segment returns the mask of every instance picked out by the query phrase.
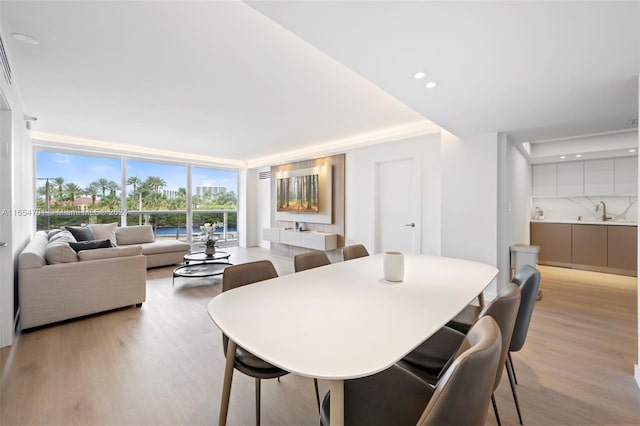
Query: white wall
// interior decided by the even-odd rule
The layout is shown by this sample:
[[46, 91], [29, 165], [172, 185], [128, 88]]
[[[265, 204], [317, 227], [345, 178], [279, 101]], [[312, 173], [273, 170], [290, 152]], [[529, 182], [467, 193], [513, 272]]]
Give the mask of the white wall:
[[[638, 334], [638, 362], [635, 366], [635, 378], [638, 385], [640, 388], [640, 274], [638, 274], [638, 280], [637, 303], [638, 311], [637, 316], [638, 328], [637, 326]], [[640, 73], [638, 79], [638, 106], [640, 111]], [[640, 265], [640, 238], [638, 241], [638, 265]], [[638, 174], [639, 178], [639, 197], [640, 195], [640, 169]], [[640, 146], [640, 132], [638, 132], [638, 146]], [[637, 223], [640, 223], [640, 211], [639, 213]]]
[[[452, 257], [471, 260], [497, 266], [498, 255], [498, 135], [493, 133], [460, 139], [443, 131], [441, 164], [442, 170], [442, 225], [441, 229], [442, 241], [442, 255]], [[489, 294], [496, 292], [495, 283], [487, 289]]]
[[416, 157], [422, 169], [421, 196], [422, 229], [420, 233], [422, 253], [429, 254], [440, 254], [440, 195], [440, 134], [431, 134], [357, 149], [346, 152], [345, 177], [345, 204], [346, 214], [345, 245], [363, 243], [372, 253], [375, 246], [375, 233], [374, 218], [375, 198], [374, 189], [375, 164], [380, 161], [401, 158]]
[[257, 209], [257, 188], [255, 183], [257, 179], [257, 170], [244, 168], [239, 170], [238, 222], [239, 246], [244, 247], [251, 247], [257, 244], [256, 236], [257, 234], [257, 218], [258, 214]]
[[[33, 155], [30, 136], [25, 127], [23, 106], [16, 80], [10, 86], [5, 80], [0, 71], [0, 93], [3, 110], [0, 126], [0, 157], [2, 174], [1, 178], [0, 210], [31, 209], [35, 208], [33, 164]], [[2, 216], [2, 241], [8, 243], [8, 247], [2, 249], [0, 272], [3, 276], [0, 280], [0, 347], [12, 345], [14, 336], [14, 301], [16, 293], [17, 273], [17, 260], [18, 254], [30, 239], [34, 228], [34, 216]]]

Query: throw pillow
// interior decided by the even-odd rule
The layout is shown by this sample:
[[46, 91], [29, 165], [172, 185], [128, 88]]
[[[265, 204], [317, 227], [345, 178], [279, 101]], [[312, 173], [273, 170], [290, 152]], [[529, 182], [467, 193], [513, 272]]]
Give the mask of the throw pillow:
[[115, 222], [108, 224], [89, 224], [88, 226], [93, 232], [96, 240], [109, 239], [113, 247], [117, 247], [116, 236], [116, 229], [119, 223]]
[[111, 242], [108, 238], [104, 240], [99, 240], [74, 242], [70, 242], [69, 245], [76, 253], [82, 250], [90, 250], [104, 248], [111, 248], [112, 246]]
[[149, 243], [153, 243], [155, 240], [152, 225], [139, 225], [137, 226], [129, 226], [118, 228], [116, 231], [117, 242], [121, 245], [125, 245]]
[[73, 262], [78, 262], [78, 257], [76, 252], [70, 247], [69, 242], [59, 241], [56, 241], [48, 243], [45, 252], [45, 258], [48, 264], [68, 263]]
[[74, 237], [78, 241], [89, 241], [97, 239], [91, 229], [83, 226], [65, 226], [65, 229], [69, 231]]

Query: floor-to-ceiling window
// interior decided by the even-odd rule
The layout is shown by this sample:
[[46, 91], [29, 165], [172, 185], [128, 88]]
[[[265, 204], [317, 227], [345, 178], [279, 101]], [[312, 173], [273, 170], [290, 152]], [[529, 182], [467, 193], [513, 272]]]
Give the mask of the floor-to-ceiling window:
[[152, 225], [157, 238], [186, 240], [187, 208], [187, 166], [127, 159], [126, 164], [126, 185], [127, 225]]
[[197, 242], [203, 239], [201, 228], [205, 223], [219, 224], [214, 233], [221, 245], [238, 245], [237, 207], [238, 171], [191, 165], [184, 163], [171, 163], [130, 158], [89, 155], [82, 153], [45, 150], [37, 150], [36, 155], [36, 186], [38, 214], [37, 230], [87, 223], [106, 223], [117, 222], [121, 225], [151, 225], [158, 239], [177, 239]]
[[38, 229], [57, 228], [61, 226], [85, 223], [103, 223], [120, 222], [122, 214], [121, 203], [121, 158], [103, 157], [62, 152], [37, 151], [36, 156], [36, 205], [38, 210], [37, 225]]

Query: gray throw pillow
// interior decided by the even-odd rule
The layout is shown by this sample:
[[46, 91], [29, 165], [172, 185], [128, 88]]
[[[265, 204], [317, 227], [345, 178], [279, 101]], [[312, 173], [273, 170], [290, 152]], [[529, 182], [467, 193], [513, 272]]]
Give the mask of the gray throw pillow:
[[83, 226], [65, 226], [65, 229], [69, 231], [74, 237], [78, 242], [83, 241], [91, 241], [96, 239], [96, 238], [93, 232], [90, 228]]
[[112, 246], [111, 242], [108, 238], [104, 240], [83, 241], [75, 242], [70, 242], [69, 245], [76, 253], [82, 250], [90, 250], [104, 248], [111, 248]]

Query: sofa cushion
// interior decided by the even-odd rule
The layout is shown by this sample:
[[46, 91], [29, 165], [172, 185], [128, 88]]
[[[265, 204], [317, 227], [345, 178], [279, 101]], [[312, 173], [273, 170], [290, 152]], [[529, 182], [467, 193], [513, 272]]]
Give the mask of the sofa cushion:
[[56, 233], [52, 236], [49, 237], [48, 242], [51, 243], [56, 241], [69, 242], [75, 242], [77, 241], [73, 235], [68, 231], [67, 230], [63, 230], [60, 232]]
[[108, 224], [91, 224], [87, 225], [93, 232], [95, 236], [94, 240], [100, 240], [109, 239], [114, 247], [118, 245], [116, 238], [116, 231], [118, 224], [117, 222]]
[[176, 240], [159, 240], [152, 243], [148, 243], [140, 244], [142, 248], [142, 254], [146, 255], [159, 254], [169, 253], [176, 252], [189, 252], [191, 247], [188, 243]]
[[[90, 228], [83, 226], [65, 226], [64, 229], [70, 232], [74, 237], [77, 242], [83, 241], [87, 241], [96, 240], [96, 237]], [[55, 234], [50, 237], [56, 236]]]
[[69, 242], [57, 240], [49, 243], [46, 248], [45, 255], [46, 260], [48, 264], [68, 263], [73, 262], [78, 262], [78, 257], [76, 252], [70, 247]]
[[42, 267], [46, 265], [45, 254], [48, 242], [47, 235], [44, 231], [39, 231], [19, 255], [19, 267], [26, 269]]
[[127, 247], [116, 247], [92, 250], [84, 250], [79, 252], [78, 255], [80, 261], [95, 260], [103, 259], [120, 257], [142, 255], [142, 248], [139, 246], [129, 246]]
[[153, 230], [151, 225], [141, 225], [137, 226], [129, 226], [117, 228], [115, 231], [117, 243], [119, 245], [128, 245], [146, 243], [151, 243], [155, 241]]
[[69, 244], [72, 249], [77, 252], [85, 250], [91, 250], [107, 248], [111, 248], [112, 246], [111, 242], [108, 238], [104, 240], [96, 240], [88, 241], [70, 242]]

